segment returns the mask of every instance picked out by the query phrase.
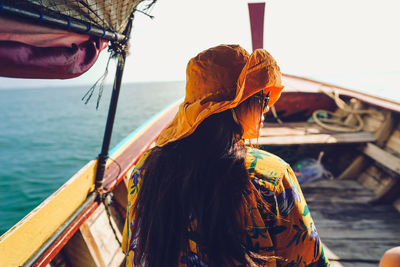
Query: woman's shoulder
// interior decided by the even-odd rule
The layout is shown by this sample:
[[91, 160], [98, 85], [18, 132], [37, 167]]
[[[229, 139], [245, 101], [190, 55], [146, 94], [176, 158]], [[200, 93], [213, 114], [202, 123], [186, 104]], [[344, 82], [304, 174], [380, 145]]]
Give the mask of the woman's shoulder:
[[144, 171], [143, 169], [142, 171], [142, 166], [143, 166], [147, 158], [148, 158], [152, 151], [152, 149], [150, 149], [145, 152], [140, 157], [136, 162], [133, 168], [130, 177], [132, 181], [133, 178], [136, 182], [138, 180], [138, 176], [140, 176]]
[[152, 151], [152, 149], [150, 149], [143, 153], [143, 154], [138, 160], [135, 165], [136, 170], [137, 169], [140, 169], [144, 163], [151, 153]]
[[247, 154], [245, 160], [245, 165], [251, 178], [254, 179], [255, 178], [262, 181], [263, 185], [272, 191], [275, 191], [276, 187], [280, 183], [290, 167], [288, 163], [287, 163], [279, 157], [273, 154], [266, 151], [250, 147], [247, 147]]

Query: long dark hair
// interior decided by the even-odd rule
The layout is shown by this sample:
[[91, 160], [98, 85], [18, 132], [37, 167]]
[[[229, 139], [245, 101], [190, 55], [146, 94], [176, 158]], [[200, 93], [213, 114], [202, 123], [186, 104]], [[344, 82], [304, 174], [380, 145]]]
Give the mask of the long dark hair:
[[249, 183], [248, 173], [244, 163], [246, 149], [241, 139], [243, 129], [234, 121], [231, 111], [227, 110], [213, 115], [204, 120], [190, 136], [161, 147], [154, 147], [142, 167], [142, 183], [134, 208], [134, 223], [132, 231], [132, 235], [136, 244], [135, 255], [135, 264], [144, 263], [146, 267], [170, 266], [177, 266], [182, 255], [189, 253], [188, 238], [195, 240], [199, 249], [199, 253], [208, 266], [230, 266], [238, 263], [248, 265], [249, 261], [249, 253], [243, 245], [244, 227], [239, 210], [243, 207], [243, 195]]

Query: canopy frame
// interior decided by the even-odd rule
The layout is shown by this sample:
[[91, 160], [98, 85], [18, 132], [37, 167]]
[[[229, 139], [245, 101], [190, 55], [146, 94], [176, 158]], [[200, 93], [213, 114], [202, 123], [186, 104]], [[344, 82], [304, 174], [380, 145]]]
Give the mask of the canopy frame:
[[2, 0], [0, 3], [0, 16], [3, 15], [11, 17], [17, 17], [36, 24], [42, 24], [66, 30], [77, 33], [85, 34], [105, 39], [113, 43], [110, 47], [113, 51], [118, 59], [117, 67], [113, 87], [107, 118], [102, 145], [101, 151], [98, 157], [98, 162], [95, 181], [95, 189], [100, 192], [103, 184], [105, 167], [108, 157], [108, 153], [119, 95], [125, 63], [127, 53], [126, 49], [131, 31], [135, 8], [130, 17], [127, 25], [122, 35], [116, 32], [108, 29], [104, 29], [96, 25], [67, 16], [48, 9], [44, 9], [38, 6], [28, 2], [23, 5], [15, 5], [15, 1], [11, 0]]
[[[129, 18], [128, 24], [122, 34], [109, 29], [105, 29], [87, 22], [58, 13], [48, 9], [44, 9], [39, 6], [27, 2], [26, 5], [14, 5], [18, 1], [8, 0], [0, 0], [0, 16], [4, 16], [14, 18], [19, 18], [30, 23], [49, 26], [73, 32], [97, 37], [105, 39], [111, 42], [111, 51], [118, 60], [111, 98], [108, 111], [101, 151], [97, 158], [97, 165], [95, 181], [95, 191], [90, 194], [85, 201], [55, 233], [25, 262], [24, 266], [29, 266], [37, 262], [55, 242], [66, 230], [76, 218], [86, 210], [90, 205], [101, 202], [103, 198], [107, 193], [103, 186], [105, 168], [107, 160], [109, 157], [108, 153], [118, 101], [126, 58], [129, 38], [131, 33], [134, 16], [134, 12], [139, 10], [134, 9]], [[55, 255], [51, 255], [46, 260], [48, 263]], [[146, 7], [148, 8], [157, 1], [153, 1]]]
[[109, 29], [105, 29], [93, 24], [55, 12], [48, 9], [44, 10], [41, 7], [28, 2], [23, 5], [15, 5], [16, 0], [4, 0], [0, 2], [0, 15], [7, 15], [11, 17], [18, 17], [36, 24], [42, 24], [82, 34], [85, 34], [102, 38], [110, 41], [123, 42], [127, 39], [127, 36], [118, 33]]
[[96, 174], [95, 183], [95, 187], [101, 194], [104, 179], [104, 175], [106, 163], [108, 158], [108, 154], [116, 111], [122, 80], [126, 57], [126, 46], [128, 45], [128, 35], [129, 37], [132, 27], [132, 23], [134, 18], [134, 14], [132, 12], [130, 19], [124, 32], [124, 36], [127, 37], [124, 41], [124, 43], [120, 43], [119, 48], [115, 49], [117, 52], [118, 61], [117, 66], [110, 103], [105, 129], [101, 151], [98, 156], [98, 160]]

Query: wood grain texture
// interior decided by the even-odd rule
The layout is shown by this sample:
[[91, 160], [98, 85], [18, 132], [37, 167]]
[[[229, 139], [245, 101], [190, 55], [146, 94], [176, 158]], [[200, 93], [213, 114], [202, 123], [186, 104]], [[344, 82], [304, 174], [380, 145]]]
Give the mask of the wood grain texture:
[[400, 197], [398, 198], [393, 202], [393, 206], [395, 207], [398, 212], [400, 212]]
[[387, 110], [383, 110], [384, 118], [385, 118], [382, 124], [375, 133], [376, 143], [379, 147], [383, 147], [383, 146], [391, 135], [393, 131], [395, 124], [394, 114]]
[[400, 155], [400, 129], [396, 129], [392, 134], [388, 140], [386, 144], [386, 148], [389, 149], [395, 153], [398, 153], [396, 154]]
[[[80, 230], [83, 237], [92, 255], [94, 260], [98, 266], [120, 266], [124, 259], [124, 255], [120, 247], [112, 230], [103, 204], [102, 203], [92, 216], [81, 226]], [[114, 229], [116, 229], [117, 236], [119, 240], [122, 240], [122, 237], [115, 222], [113, 218], [111, 219]]]
[[98, 202], [92, 202], [69, 226], [63, 233], [45, 252], [33, 266], [35, 267], [46, 266], [52, 261], [53, 257], [57, 257], [62, 249], [69, 241], [75, 234], [79, 229], [79, 228], [87, 218], [91, 216], [98, 206]]
[[295, 134], [290, 134], [273, 136], [271, 135], [267, 136], [261, 135], [258, 139], [258, 144], [263, 145], [287, 145], [310, 144], [326, 144], [349, 143], [363, 143], [372, 142], [376, 140], [372, 133], [368, 132], [360, 132], [358, 133], [338, 133], [304, 134], [299, 135]]
[[359, 173], [361, 173], [367, 166], [371, 164], [371, 160], [364, 156], [364, 155], [360, 155], [356, 157], [351, 163], [342, 173], [338, 178], [339, 179], [355, 179]]
[[334, 260], [335, 264], [340, 264], [343, 266], [376, 266], [384, 252], [389, 248], [400, 245], [400, 213], [391, 205], [374, 205], [368, 202], [374, 197], [374, 192], [366, 189], [354, 180], [336, 180], [321, 180], [311, 183], [302, 185], [303, 192], [307, 201], [312, 216], [315, 222], [317, 229], [322, 241], [330, 252], [328, 257]]
[[86, 243], [80, 231], [78, 231], [71, 239], [66, 245], [63, 249], [65, 254], [68, 259], [68, 262], [73, 266], [77, 266], [94, 267], [99, 266], [94, 260], [94, 258], [92, 257], [87, 244]]
[[380, 181], [366, 172], [364, 172], [360, 174], [357, 180], [366, 188], [372, 191], [376, 192], [380, 190], [384, 185], [381, 184]]
[[367, 143], [362, 152], [375, 161], [389, 169], [393, 171], [397, 174], [400, 175], [400, 158], [397, 157], [386, 151], [371, 143]]
[[390, 180], [390, 182], [379, 190], [376, 195], [372, 202], [377, 203], [384, 203], [389, 204], [395, 201], [396, 199], [400, 194], [400, 179], [397, 178], [395, 179]]
[[314, 123], [302, 122], [291, 122], [289, 123], [284, 123], [280, 124], [274, 123], [263, 123], [263, 127], [260, 131], [260, 136], [267, 136], [288, 135], [303, 135], [314, 134], [331, 133], [329, 130], [325, 129]]

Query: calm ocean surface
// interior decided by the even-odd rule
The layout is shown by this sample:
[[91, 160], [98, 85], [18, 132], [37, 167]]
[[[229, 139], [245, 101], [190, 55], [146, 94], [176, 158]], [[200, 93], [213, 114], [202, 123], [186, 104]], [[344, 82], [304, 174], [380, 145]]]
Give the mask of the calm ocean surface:
[[[97, 156], [101, 148], [109, 101], [111, 94], [111, 86], [105, 87], [99, 110], [94, 109], [97, 98], [97, 90], [93, 95], [92, 99], [87, 106], [80, 100], [90, 86], [79, 86], [81, 87], [0, 90], [0, 235], [22, 218], [57, 189], [90, 160]], [[153, 115], [160, 111], [171, 103], [184, 96], [184, 82], [164, 82], [162, 83], [146, 83], [124, 84], [121, 91], [110, 148], [146, 121]]]

